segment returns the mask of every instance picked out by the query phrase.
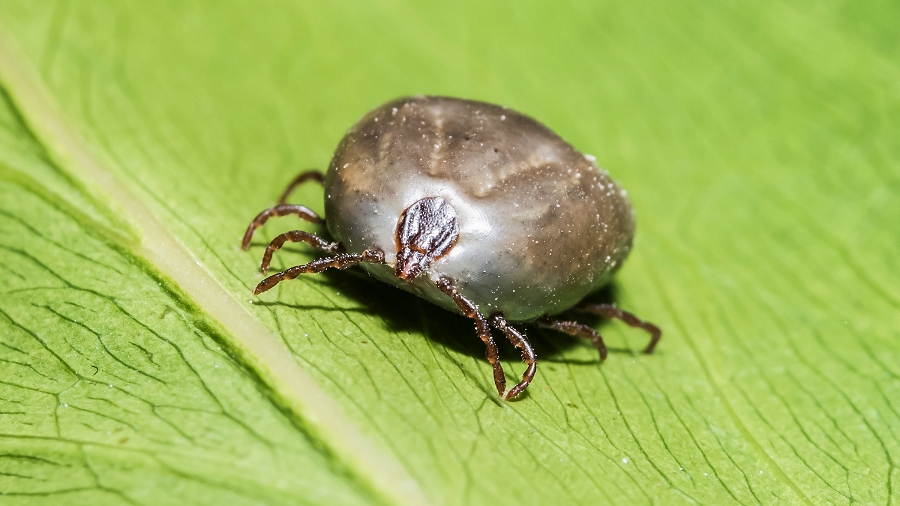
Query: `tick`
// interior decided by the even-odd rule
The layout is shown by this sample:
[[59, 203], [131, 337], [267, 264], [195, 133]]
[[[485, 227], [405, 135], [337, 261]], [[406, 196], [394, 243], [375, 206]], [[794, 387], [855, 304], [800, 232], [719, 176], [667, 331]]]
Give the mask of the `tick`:
[[[472, 319], [479, 338], [483, 341], [499, 395], [508, 400], [522, 393], [536, 375], [536, 356], [525, 334], [510, 323], [530, 324], [589, 339], [604, 361], [608, 352], [599, 332], [576, 321], [553, 319], [553, 315], [572, 309], [618, 319], [648, 331], [652, 337], [644, 352], [651, 353], [662, 336], [659, 328], [611, 305], [582, 303], [582, 298], [606, 284], [630, 251], [635, 227], [634, 214], [626, 194], [590, 156], [584, 155], [539, 122], [506, 108], [476, 101], [439, 97], [411, 97], [394, 100], [368, 113], [351, 128], [338, 145], [325, 175], [312, 171], [297, 176], [283, 192], [277, 205], [258, 214], [247, 228], [241, 247], [248, 249], [254, 231], [272, 217], [292, 215], [326, 228], [335, 242], [299, 229], [278, 235], [265, 249], [260, 270], [267, 273], [273, 254], [287, 242], [304, 242], [328, 255], [265, 278], [253, 290], [257, 295], [301, 274], [359, 266], [374, 277]], [[491, 327], [502, 333], [519, 350], [527, 368], [519, 382], [508, 390]], [[309, 179], [325, 185], [325, 219], [306, 207], [285, 202], [294, 188]]]

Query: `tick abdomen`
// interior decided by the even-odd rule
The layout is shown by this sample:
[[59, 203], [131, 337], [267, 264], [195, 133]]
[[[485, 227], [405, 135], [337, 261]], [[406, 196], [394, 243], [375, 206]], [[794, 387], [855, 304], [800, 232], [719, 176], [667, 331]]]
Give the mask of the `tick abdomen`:
[[[567, 309], [607, 281], [629, 252], [634, 230], [634, 218], [627, 197], [603, 170], [543, 125], [519, 113], [490, 104], [440, 97], [410, 97], [391, 102], [369, 113], [350, 130], [336, 150], [326, 177], [326, 220], [330, 232], [350, 253], [359, 253], [368, 248], [382, 248], [387, 265], [361, 264], [364, 268], [379, 279], [415, 293], [454, 312], [457, 306], [434, 285], [443, 275], [455, 279], [460, 293], [475, 302], [483, 314], [502, 312], [510, 321], [527, 321]], [[458, 216], [459, 238], [450, 251], [432, 263], [429, 270], [410, 284], [395, 275], [398, 218], [413, 204], [428, 197], [440, 197], [452, 206]]]

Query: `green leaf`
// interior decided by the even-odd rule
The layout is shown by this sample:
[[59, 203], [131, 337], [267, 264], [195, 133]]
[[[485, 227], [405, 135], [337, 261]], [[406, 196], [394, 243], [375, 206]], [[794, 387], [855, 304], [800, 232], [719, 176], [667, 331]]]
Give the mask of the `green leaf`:
[[[900, 40], [897, 2], [453, 2], [166, 2], [9, 0], [0, 6], [0, 491], [11, 504], [272, 504], [827, 503], [900, 504], [900, 266], [895, 255], [900, 218]], [[255, 299], [260, 243], [297, 224], [288, 218], [265, 227], [248, 254], [237, 247], [244, 226], [302, 169], [325, 166], [341, 135], [361, 114], [391, 98], [415, 93], [442, 94], [499, 102], [535, 117], [599, 160], [629, 191], [638, 215], [637, 245], [613, 287], [618, 304], [662, 326], [664, 338], [655, 355], [639, 354], [647, 336], [617, 323], [599, 325], [613, 353], [601, 366], [589, 344], [529, 328], [539, 356], [538, 374], [523, 400], [500, 402], [471, 322], [388, 287], [345, 273], [301, 277]], [[312, 253], [300, 247], [280, 251], [275, 268], [306, 262]], [[321, 211], [321, 191], [310, 184], [293, 197]], [[511, 346], [502, 355], [511, 381], [524, 369]]]

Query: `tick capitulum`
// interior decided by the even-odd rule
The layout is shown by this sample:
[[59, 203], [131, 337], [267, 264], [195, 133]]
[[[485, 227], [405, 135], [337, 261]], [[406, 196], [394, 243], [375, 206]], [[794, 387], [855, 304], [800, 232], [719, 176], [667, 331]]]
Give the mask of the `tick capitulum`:
[[[441, 97], [413, 97], [395, 100], [372, 111], [351, 128], [339, 145], [325, 175], [307, 171], [291, 181], [276, 206], [261, 212], [248, 227], [241, 246], [248, 249], [254, 231], [271, 217], [293, 215], [318, 225], [326, 225], [335, 242], [298, 229], [278, 236], [266, 248], [260, 268], [266, 273], [274, 253], [287, 242], [303, 242], [326, 253], [325, 257], [267, 277], [253, 290], [258, 295], [284, 280], [330, 268], [343, 269], [358, 265], [375, 277], [474, 320], [477, 335], [484, 341], [499, 395], [509, 400], [523, 392], [536, 374], [536, 356], [526, 336], [508, 322], [529, 323], [589, 339], [605, 360], [607, 351], [600, 333], [585, 324], [549, 317], [569, 309], [599, 314], [646, 330], [653, 336], [645, 351], [651, 353], [662, 335], [657, 327], [611, 305], [581, 303], [582, 298], [606, 284], [630, 251], [634, 230], [634, 215], [624, 191], [596, 164], [539, 123], [514, 111], [485, 103]], [[520, 351], [527, 368], [520, 381], [508, 390], [491, 327], [503, 333]], [[305, 206], [285, 203], [293, 188], [309, 179], [325, 184], [327, 221]]]

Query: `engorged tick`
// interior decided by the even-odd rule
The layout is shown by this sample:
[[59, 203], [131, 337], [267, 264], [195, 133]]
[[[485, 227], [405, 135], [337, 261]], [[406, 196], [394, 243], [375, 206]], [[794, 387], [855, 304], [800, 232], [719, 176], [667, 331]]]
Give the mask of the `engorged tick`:
[[[278, 236], [266, 248], [260, 268], [266, 273], [273, 254], [287, 242], [304, 242], [330, 255], [265, 278], [253, 290], [258, 295], [284, 280], [330, 268], [342, 269], [359, 265], [372, 276], [474, 320], [477, 334], [486, 345], [496, 388], [503, 399], [511, 399], [523, 392], [536, 374], [536, 356], [526, 336], [507, 322], [529, 323], [589, 339], [605, 360], [608, 351], [599, 332], [584, 324], [549, 318], [571, 308], [616, 319], [648, 331], [652, 337], [644, 352], [651, 353], [662, 335], [657, 327], [611, 305], [580, 303], [585, 296], [605, 285], [629, 253], [634, 232], [634, 214], [624, 191], [587, 155], [583, 155], [539, 122], [506, 108], [480, 102], [442, 97], [413, 97], [394, 100], [368, 113], [351, 128], [337, 147], [325, 176], [312, 170], [296, 177], [282, 194], [277, 205], [260, 213], [247, 228], [241, 247], [248, 249], [254, 230], [274, 216], [293, 215], [326, 227], [337, 243], [298, 229]], [[527, 368], [520, 381], [508, 391], [491, 326], [504, 334], [520, 351]], [[325, 220], [305, 206], [285, 203], [293, 188], [309, 179], [325, 184]]]

